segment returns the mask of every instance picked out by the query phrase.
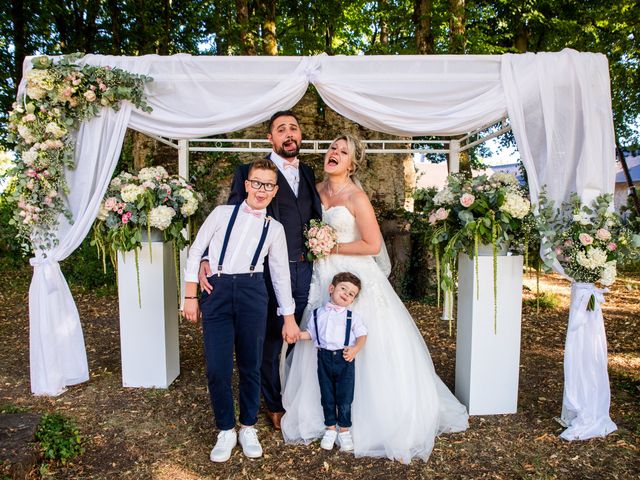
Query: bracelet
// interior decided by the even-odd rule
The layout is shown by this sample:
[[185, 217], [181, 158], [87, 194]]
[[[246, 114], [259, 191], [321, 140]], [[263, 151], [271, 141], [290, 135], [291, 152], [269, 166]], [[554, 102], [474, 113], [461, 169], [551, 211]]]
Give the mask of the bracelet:
[[199, 297], [195, 296], [186, 296], [183, 298], [188, 299], [196, 299]]
[[336, 254], [340, 253], [339, 252], [339, 244], [340, 243], [336, 242]]

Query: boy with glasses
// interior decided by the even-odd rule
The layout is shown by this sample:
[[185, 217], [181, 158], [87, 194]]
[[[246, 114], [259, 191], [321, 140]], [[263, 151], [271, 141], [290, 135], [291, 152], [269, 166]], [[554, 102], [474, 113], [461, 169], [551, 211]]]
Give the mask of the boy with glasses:
[[[296, 321], [289, 321], [278, 314], [276, 296], [268, 280], [270, 273], [269, 265], [265, 265], [269, 303], [261, 372], [261, 388], [268, 415], [276, 430], [280, 430], [280, 422], [284, 412], [281, 395], [281, 386], [279, 374], [280, 355], [283, 340], [291, 343], [296, 341], [300, 333], [299, 326], [307, 302], [312, 275], [312, 264], [306, 260], [306, 252], [304, 231], [311, 219], [320, 219], [322, 215], [320, 198], [315, 187], [316, 182], [313, 169], [298, 160], [302, 139], [302, 131], [297, 118], [292, 111], [278, 111], [269, 120], [267, 139], [272, 143], [273, 151], [265, 157], [277, 165], [278, 189], [272, 201], [267, 208], [267, 213], [283, 225], [287, 243], [292, 294], [296, 304], [294, 317]], [[244, 198], [244, 183], [248, 177], [249, 165], [240, 165], [235, 171], [228, 203], [233, 204], [241, 203]], [[200, 271], [200, 287], [207, 292], [211, 288], [207, 278], [215, 267], [203, 258]]]
[[[277, 168], [270, 160], [260, 160], [252, 163], [245, 181], [246, 200], [240, 204], [218, 206], [209, 215], [199, 231], [190, 249], [186, 267], [184, 315], [187, 320], [196, 323], [202, 311], [203, 333], [209, 391], [217, 428], [221, 431], [209, 458], [215, 462], [223, 462], [229, 459], [238, 439], [232, 391], [232, 377], [234, 350], [239, 374], [240, 440], [244, 454], [250, 458], [262, 457], [262, 450], [255, 428], [260, 399], [260, 371], [267, 316], [268, 296], [263, 272], [264, 258], [268, 255], [270, 278], [278, 305], [278, 313], [288, 322], [294, 321], [295, 303], [292, 296], [286, 238], [282, 224], [266, 215], [266, 208], [277, 192]], [[215, 268], [208, 280], [212, 287], [210, 292], [203, 291], [198, 304], [197, 290], [200, 261], [204, 250], [208, 249], [209, 261]]]

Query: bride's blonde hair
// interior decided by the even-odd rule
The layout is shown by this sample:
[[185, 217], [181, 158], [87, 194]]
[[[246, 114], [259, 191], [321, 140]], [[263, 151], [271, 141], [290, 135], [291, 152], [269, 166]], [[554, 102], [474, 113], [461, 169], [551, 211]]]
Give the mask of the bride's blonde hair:
[[333, 139], [331, 145], [340, 140], [344, 140], [347, 144], [349, 158], [351, 162], [351, 167], [349, 170], [349, 177], [355, 181], [356, 179], [355, 175], [357, 170], [364, 161], [365, 149], [363, 142], [359, 138], [347, 133], [345, 133]]

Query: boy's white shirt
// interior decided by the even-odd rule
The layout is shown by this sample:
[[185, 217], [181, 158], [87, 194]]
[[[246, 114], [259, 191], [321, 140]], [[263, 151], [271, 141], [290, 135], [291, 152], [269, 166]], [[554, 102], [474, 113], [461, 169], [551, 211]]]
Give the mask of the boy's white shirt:
[[[267, 253], [271, 279], [279, 307], [278, 314], [283, 315], [293, 314], [295, 310], [295, 302], [292, 297], [289, 265], [286, 238], [282, 224], [271, 218], [268, 232], [253, 273], [264, 272], [264, 258]], [[234, 274], [251, 273], [250, 265], [258, 245], [264, 224], [267, 209], [261, 209], [261, 219], [243, 210], [248, 205], [244, 201], [241, 205], [229, 239], [221, 273], [226, 274]], [[198, 282], [198, 272], [203, 252], [208, 247], [208, 257], [213, 275], [218, 274], [218, 260], [220, 256], [226, 231], [234, 206], [230, 205], [222, 205], [215, 208], [209, 215], [199, 230], [189, 250], [185, 273], [185, 282]]]
[[[307, 330], [310, 335], [312, 340], [317, 347], [333, 351], [343, 349], [345, 337], [347, 309], [351, 309], [347, 306], [344, 310], [337, 312], [323, 306], [318, 308], [317, 312], [319, 341], [316, 337], [315, 325], [313, 311], [311, 311], [307, 326]], [[367, 335], [367, 330], [361, 318], [357, 313], [352, 311], [352, 321], [349, 342], [349, 346], [354, 346], [358, 337]]]

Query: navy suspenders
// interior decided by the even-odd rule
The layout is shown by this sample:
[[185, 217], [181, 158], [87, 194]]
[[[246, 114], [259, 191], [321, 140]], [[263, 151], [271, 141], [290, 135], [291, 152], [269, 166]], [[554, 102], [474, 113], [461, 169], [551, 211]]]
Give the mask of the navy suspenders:
[[[222, 272], [224, 259], [232, 230], [238, 214], [241, 203], [235, 206], [229, 221], [225, 235], [217, 267], [218, 273], [217, 271], [219, 277]], [[250, 269], [252, 276], [268, 232], [270, 221], [269, 223], [270, 218], [266, 217], [264, 222], [261, 236], [259, 240], [258, 245], [251, 262]]]
[[[347, 310], [346, 326], [345, 330], [345, 334], [344, 347], [348, 347], [349, 345], [351, 325], [352, 323], [352, 310]], [[320, 343], [320, 339], [318, 327], [317, 314], [317, 308], [313, 310], [314, 324], [316, 336], [316, 342], [318, 343], [318, 347], [321, 348]]]

